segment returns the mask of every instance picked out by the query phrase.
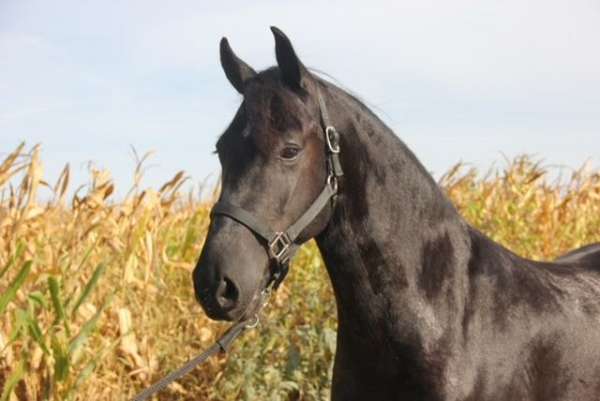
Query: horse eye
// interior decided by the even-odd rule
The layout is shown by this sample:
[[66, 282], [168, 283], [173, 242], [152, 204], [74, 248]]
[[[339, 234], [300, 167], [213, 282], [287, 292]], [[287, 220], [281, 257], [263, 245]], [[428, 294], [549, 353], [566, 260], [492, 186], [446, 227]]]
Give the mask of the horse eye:
[[290, 147], [288, 146], [281, 151], [280, 157], [285, 160], [292, 160], [296, 158], [300, 151], [300, 149], [296, 147]]

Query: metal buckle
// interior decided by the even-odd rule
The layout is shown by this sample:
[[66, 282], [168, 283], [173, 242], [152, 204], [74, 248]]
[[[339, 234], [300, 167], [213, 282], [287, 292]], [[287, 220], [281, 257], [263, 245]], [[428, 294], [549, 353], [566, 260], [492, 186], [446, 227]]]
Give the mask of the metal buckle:
[[[331, 152], [335, 154], [340, 153], [340, 148], [338, 143], [337, 132], [334, 126], [327, 126], [325, 130], [325, 135], [328, 147], [330, 151]], [[333, 134], [334, 138], [332, 139], [331, 135], [332, 136]]]
[[274, 259], [281, 263], [283, 258], [288, 250], [292, 242], [288, 236], [286, 232], [278, 232], [274, 238], [270, 241], [268, 245], [269, 253]]

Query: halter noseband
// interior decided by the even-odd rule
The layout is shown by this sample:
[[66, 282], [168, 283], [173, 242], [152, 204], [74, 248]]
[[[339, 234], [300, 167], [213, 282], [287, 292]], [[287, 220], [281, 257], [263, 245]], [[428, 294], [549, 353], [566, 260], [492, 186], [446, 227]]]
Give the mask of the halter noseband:
[[338, 193], [338, 178], [344, 175], [339, 158], [340, 149], [339, 140], [339, 134], [333, 125], [331, 125], [325, 102], [317, 88], [317, 95], [326, 145], [327, 168], [328, 174], [323, 190], [303, 214], [291, 225], [284, 231], [277, 232], [270, 229], [268, 225], [264, 224], [251, 213], [239, 206], [224, 202], [219, 202], [212, 207], [211, 218], [217, 215], [226, 216], [243, 225], [265, 241], [265, 245], [268, 256], [273, 265], [267, 288], [272, 285], [273, 289], [277, 289], [287, 274], [291, 257], [290, 248], [302, 232], [317, 216]]

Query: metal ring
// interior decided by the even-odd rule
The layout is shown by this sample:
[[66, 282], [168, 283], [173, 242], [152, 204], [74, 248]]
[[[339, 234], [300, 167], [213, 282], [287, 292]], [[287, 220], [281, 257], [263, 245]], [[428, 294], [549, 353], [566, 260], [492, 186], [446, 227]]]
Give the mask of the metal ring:
[[336, 177], [332, 174], [330, 174], [327, 178], [327, 184], [330, 186], [334, 193], [337, 193], [338, 187], [338, 182]]
[[331, 126], [327, 126], [325, 130], [325, 135], [328, 147], [331, 152], [335, 154], [340, 153], [340, 148], [336, 137], [336, 141], [335, 145], [334, 145], [331, 138], [331, 135], [336, 135], [337, 133], [335, 127]]
[[257, 327], [259, 323], [259, 318], [257, 313], [255, 316], [254, 314], [254, 320], [250, 323], [246, 324], [244, 327], [247, 329], [251, 329]]

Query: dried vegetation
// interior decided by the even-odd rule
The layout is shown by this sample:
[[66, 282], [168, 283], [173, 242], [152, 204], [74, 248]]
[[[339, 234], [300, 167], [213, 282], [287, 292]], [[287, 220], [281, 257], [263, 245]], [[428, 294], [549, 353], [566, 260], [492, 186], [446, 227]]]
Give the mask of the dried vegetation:
[[[135, 170], [133, 189], [120, 201], [112, 200], [114, 185], [109, 172], [90, 168], [90, 184], [69, 193], [70, 170], [68, 164], [53, 185], [44, 180], [39, 146], [27, 151], [23, 144], [5, 158], [0, 167], [0, 400], [125, 400], [209, 346], [226, 327], [206, 319], [194, 298], [190, 275], [207, 229], [209, 205], [180, 190], [185, 178], [181, 171], [158, 190], [140, 188], [144, 157]], [[274, 298], [259, 329], [248, 333], [237, 342], [230, 357], [218, 356], [160, 394], [160, 400], [267, 400], [328, 400], [332, 359], [335, 347], [335, 305], [321, 260], [314, 244], [307, 245], [298, 254], [290, 276]], [[572, 173], [568, 179], [555, 181], [547, 178], [548, 170], [524, 156], [507, 163], [506, 169], [483, 176], [458, 164], [439, 181], [467, 220], [516, 252], [537, 259], [549, 259], [574, 247], [600, 240], [600, 173], [581, 169]], [[38, 192], [45, 187], [54, 195], [42, 202]]]

